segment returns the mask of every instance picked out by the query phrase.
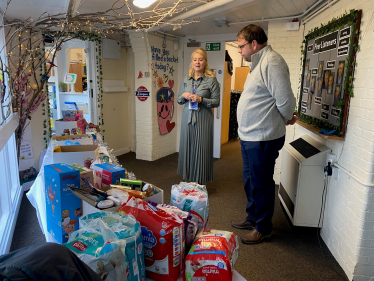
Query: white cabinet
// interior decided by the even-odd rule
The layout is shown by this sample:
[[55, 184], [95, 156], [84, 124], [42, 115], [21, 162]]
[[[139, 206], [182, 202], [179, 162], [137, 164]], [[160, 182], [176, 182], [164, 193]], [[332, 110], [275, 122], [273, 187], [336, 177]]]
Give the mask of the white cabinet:
[[326, 157], [330, 149], [310, 136], [306, 135], [284, 146], [282, 153], [280, 182], [278, 196], [290, 220], [295, 226], [316, 227], [321, 227], [322, 221], [319, 224], [322, 202], [322, 196], [324, 188], [324, 168], [326, 165]]

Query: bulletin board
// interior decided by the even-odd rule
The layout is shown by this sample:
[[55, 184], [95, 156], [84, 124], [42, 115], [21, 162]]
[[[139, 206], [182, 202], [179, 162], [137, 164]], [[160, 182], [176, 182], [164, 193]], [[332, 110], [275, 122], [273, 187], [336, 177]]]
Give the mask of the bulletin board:
[[305, 38], [302, 52], [303, 58], [303, 70], [301, 76], [300, 93], [298, 110], [301, 121], [323, 130], [328, 135], [336, 136], [344, 138], [345, 134], [350, 98], [354, 96], [353, 91], [353, 77], [355, 62], [355, 55], [358, 48], [358, 42], [359, 30], [361, 22], [361, 11], [351, 10], [349, 14], [342, 15], [340, 18], [331, 20], [326, 26], [322, 26], [311, 31]]

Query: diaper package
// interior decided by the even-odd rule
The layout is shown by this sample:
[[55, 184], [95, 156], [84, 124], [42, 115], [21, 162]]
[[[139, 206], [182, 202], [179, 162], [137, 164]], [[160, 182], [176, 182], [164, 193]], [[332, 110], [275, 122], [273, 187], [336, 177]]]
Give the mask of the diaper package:
[[197, 233], [198, 227], [197, 229], [198, 223], [196, 217], [192, 216], [190, 213], [183, 211], [178, 208], [177, 207], [165, 204], [161, 204], [151, 203], [158, 208], [163, 210], [169, 213], [174, 213], [178, 215], [183, 219], [184, 223], [184, 228], [185, 250], [185, 256], [188, 253]]
[[225, 231], [205, 229], [197, 235], [196, 239], [191, 248], [186, 258], [185, 266], [185, 272], [183, 276], [184, 281], [204, 280], [207, 281], [232, 281], [233, 268], [238, 256], [238, 241], [237, 237], [234, 233]]
[[72, 251], [84, 262], [101, 277], [102, 280], [113, 281], [127, 281], [127, 268], [128, 264], [125, 255], [126, 241], [118, 239], [114, 232], [100, 219], [96, 219], [71, 234], [68, 242], [64, 245]]
[[209, 209], [208, 194], [205, 186], [194, 183], [181, 182], [180, 184], [172, 186], [171, 195], [171, 205], [175, 206], [182, 210], [190, 213], [195, 219], [198, 223], [198, 232], [199, 232], [208, 227]]
[[140, 223], [143, 237], [145, 264], [146, 273], [147, 277], [156, 281], [173, 281], [178, 280], [182, 273], [184, 256], [184, 245], [183, 234], [184, 228], [183, 219], [174, 213], [169, 213], [155, 207], [145, 201], [131, 196], [127, 203], [123, 204], [119, 209], [119, 213], [125, 215], [133, 215]]
[[143, 237], [141, 232], [140, 223], [132, 216], [127, 216], [112, 212], [96, 212], [85, 216], [80, 219], [81, 226], [89, 225], [90, 222], [96, 219], [100, 219], [114, 232], [118, 239], [126, 241], [125, 255], [128, 263], [127, 276], [127, 281], [144, 281], [146, 277], [145, 272], [144, 254], [143, 245]]

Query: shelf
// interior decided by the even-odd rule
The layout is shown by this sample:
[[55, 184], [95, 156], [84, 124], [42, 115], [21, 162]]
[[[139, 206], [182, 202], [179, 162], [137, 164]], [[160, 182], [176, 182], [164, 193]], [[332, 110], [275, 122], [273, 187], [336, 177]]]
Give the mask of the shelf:
[[330, 136], [318, 133], [322, 130], [319, 128], [317, 128], [310, 124], [308, 124], [302, 121], [299, 120], [295, 123], [305, 128], [315, 134], [322, 138], [327, 139], [337, 140], [344, 141], [345, 139], [344, 137], [332, 136]]
[[61, 92], [58, 94], [63, 95], [70, 95], [85, 96], [89, 96], [89, 94], [87, 93], [83, 93], [69, 92]]

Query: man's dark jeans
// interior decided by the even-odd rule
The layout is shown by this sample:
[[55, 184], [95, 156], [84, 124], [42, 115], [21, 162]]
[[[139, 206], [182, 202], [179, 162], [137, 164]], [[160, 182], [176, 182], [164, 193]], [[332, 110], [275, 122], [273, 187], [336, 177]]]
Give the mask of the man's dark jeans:
[[273, 177], [276, 159], [279, 155], [279, 151], [283, 147], [285, 140], [285, 135], [284, 137], [269, 141], [241, 141], [241, 149], [243, 161], [243, 181], [247, 199], [247, 206], [246, 210], [247, 214], [247, 220], [255, 224], [258, 231], [262, 233], [266, 233], [271, 232], [272, 226], [272, 222], [271, 222], [274, 211], [275, 193], [275, 184]]

